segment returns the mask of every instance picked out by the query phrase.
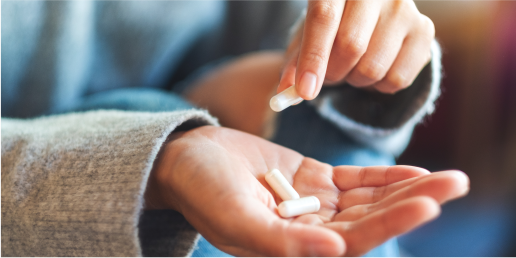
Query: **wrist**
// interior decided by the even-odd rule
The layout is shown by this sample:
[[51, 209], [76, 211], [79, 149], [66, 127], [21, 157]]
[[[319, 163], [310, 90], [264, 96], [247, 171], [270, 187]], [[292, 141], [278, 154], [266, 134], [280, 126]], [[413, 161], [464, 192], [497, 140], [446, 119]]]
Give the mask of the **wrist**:
[[180, 212], [179, 206], [176, 200], [175, 195], [171, 190], [169, 184], [170, 174], [173, 170], [175, 159], [170, 155], [173, 148], [172, 146], [175, 140], [179, 139], [186, 131], [175, 131], [170, 134], [162, 145], [155, 160], [147, 182], [147, 186], [144, 195], [144, 209], [148, 210], [163, 209], [171, 209]]

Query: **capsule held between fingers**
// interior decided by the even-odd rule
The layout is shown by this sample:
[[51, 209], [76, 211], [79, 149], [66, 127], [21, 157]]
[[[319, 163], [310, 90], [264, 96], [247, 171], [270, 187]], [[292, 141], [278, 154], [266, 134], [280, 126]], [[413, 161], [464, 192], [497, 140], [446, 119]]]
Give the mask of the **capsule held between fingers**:
[[276, 112], [279, 112], [285, 109], [290, 106], [300, 102], [304, 100], [297, 93], [295, 87], [295, 85], [293, 85], [288, 88], [274, 96], [270, 99], [270, 103], [269, 103], [272, 110]]

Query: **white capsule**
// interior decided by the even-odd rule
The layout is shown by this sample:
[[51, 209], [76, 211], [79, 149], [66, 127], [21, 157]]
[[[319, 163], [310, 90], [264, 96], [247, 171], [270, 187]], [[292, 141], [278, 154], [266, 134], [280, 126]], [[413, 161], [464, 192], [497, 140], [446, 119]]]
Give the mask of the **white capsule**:
[[297, 93], [295, 87], [295, 85], [293, 85], [278, 94], [274, 96], [270, 99], [270, 106], [273, 111], [279, 112], [283, 110], [292, 105], [302, 101], [303, 100]]
[[314, 196], [310, 196], [308, 197], [304, 197], [299, 199], [286, 201], [282, 202], [278, 207], [278, 212], [282, 217], [286, 218], [312, 213], [319, 211], [320, 207], [320, 202], [318, 198]]
[[271, 187], [280, 197], [283, 201], [285, 201], [295, 199], [299, 199], [300, 197], [299, 195], [294, 189], [283, 175], [278, 169], [273, 169], [266, 173], [265, 178], [267, 182]]

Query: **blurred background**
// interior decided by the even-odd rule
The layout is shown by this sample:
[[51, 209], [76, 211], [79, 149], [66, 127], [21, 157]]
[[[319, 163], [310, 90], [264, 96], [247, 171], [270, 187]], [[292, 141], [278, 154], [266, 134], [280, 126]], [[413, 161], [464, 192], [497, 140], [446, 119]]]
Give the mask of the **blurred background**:
[[516, 1], [416, 1], [419, 10], [433, 20], [436, 28], [436, 36], [443, 49], [444, 78], [442, 84], [442, 95], [437, 104], [436, 112], [423, 123], [416, 128], [413, 138], [408, 148], [398, 160], [398, 164], [417, 165], [433, 171], [448, 169], [461, 169], [471, 177], [471, 192], [467, 197], [445, 205], [442, 214], [438, 219], [411, 233], [400, 238], [400, 244], [404, 255], [413, 256], [516, 256]]

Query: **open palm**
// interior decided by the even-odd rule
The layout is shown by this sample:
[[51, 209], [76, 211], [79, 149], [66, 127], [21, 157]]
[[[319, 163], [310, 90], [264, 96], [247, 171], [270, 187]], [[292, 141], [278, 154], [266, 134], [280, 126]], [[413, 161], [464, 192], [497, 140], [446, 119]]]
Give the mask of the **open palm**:
[[[221, 250], [234, 255], [249, 256], [269, 255], [274, 256], [299, 256], [312, 255], [322, 256], [361, 255], [395, 236], [406, 232], [436, 217], [440, 211], [439, 204], [465, 194], [469, 186], [468, 178], [461, 172], [455, 171], [440, 172], [431, 174], [424, 169], [406, 166], [379, 167], [331, 166], [303, 156], [296, 152], [251, 135], [231, 129], [208, 126], [203, 126], [178, 135], [176, 139], [166, 145], [156, 164], [149, 184], [155, 192], [151, 195], [156, 207], [172, 208], [182, 213], [189, 222], [209, 241]], [[303, 215], [293, 219], [282, 219], [277, 212], [277, 206], [281, 201], [264, 180], [264, 174], [272, 168], [278, 168], [292, 184], [301, 197], [315, 195], [321, 202], [321, 210], [315, 214]]]

